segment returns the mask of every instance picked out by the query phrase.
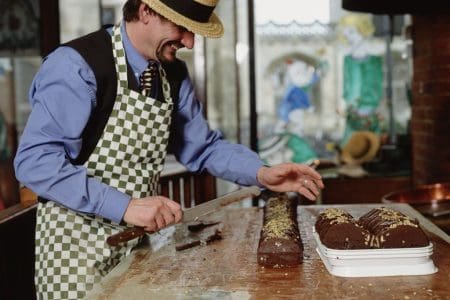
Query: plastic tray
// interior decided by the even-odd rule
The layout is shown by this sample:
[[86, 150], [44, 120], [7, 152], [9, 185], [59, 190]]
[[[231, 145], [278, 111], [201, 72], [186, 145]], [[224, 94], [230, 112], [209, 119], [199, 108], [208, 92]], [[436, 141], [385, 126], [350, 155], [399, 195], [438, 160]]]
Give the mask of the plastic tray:
[[373, 249], [343, 250], [337, 250], [328, 248], [322, 244], [318, 235], [313, 227], [313, 234], [317, 244], [316, 250], [321, 258], [328, 271], [333, 275], [343, 277], [367, 277], [390, 276], [424, 275], [434, 273], [438, 271], [431, 258], [433, 251], [433, 245], [431, 242], [427, 247], [409, 248]]

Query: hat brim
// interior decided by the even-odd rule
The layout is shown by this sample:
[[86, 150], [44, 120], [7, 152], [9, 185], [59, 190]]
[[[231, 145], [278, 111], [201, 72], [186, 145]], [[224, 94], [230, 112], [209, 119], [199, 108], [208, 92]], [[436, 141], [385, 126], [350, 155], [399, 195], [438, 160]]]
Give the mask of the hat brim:
[[158, 0], [144, 0], [142, 1], [155, 11], [169, 20], [178, 25], [184, 27], [190, 31], [196, 34], [211, 38], [219, 38], [223, 36], [224, 29], [221, 21], [217, 15], [213, 12], [209, 18], [208, 22], [204, 23], [194, 21], [184, 16], [167, 6], [163, 3]]
[[[371, 161], [375, 157], [378, 152], [380, 145], [380, 141], [379, 137], [375, 133], [368, 131], [362, 131], [353, 133], [346, 145], [343, 148], [341, 154], [341, 160], [348, 164], [357, 165], [366, 162]], [[351, 155], [351, 139], [361, 138], [362, 137], [368, 139], [370, 144], [369, 149], [365, 154], [360, 157], [356, 158]]]

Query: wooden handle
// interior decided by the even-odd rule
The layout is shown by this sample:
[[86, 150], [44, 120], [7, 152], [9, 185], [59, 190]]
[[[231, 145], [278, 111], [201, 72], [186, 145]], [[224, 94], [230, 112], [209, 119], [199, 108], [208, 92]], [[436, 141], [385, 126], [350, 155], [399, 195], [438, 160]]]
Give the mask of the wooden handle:
[[108, 245], [113, 246], [117, 246], [122, 243], [124, 243], [136, 238], [143, 236], [146, 232], [142, 227], [134, 227], [132, 228], [128, 228], [125, 230], [118, 233], [112, 235], [108, 237], [106, 241], [107, 241]]

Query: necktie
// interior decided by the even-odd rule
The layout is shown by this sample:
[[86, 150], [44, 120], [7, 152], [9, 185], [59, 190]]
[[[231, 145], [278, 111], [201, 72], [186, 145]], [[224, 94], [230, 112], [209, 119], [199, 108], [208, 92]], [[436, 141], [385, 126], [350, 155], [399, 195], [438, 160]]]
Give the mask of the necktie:
[[140, 80], [140, 89], [142, 93], [146, 96], [151, 96], [152, 90], [152, 86], [154, 83], [155, 76], [156, 74], [157, 66], [155, 62], [149, 62], [148, 66], [147, 67], [143, 72], [141, 75]]

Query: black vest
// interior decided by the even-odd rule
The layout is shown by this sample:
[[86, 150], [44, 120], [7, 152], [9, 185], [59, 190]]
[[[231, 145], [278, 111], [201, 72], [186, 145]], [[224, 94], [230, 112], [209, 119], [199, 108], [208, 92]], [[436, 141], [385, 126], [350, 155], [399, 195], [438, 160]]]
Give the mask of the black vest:
[[[101, 29], [97, 31], [64, 44], [76, 50], [82, 56], [93, 71], [96, 79], [97, 87], [96, 97], [97, 99], [97, 104], [92, 113], [87, 124], [82, 133], [82, 145], [79, 156], [75, 159], [71, 159], [71, 162], [76, 165], [81, 165], [85, 163], [95, 148], [103, 132], [110, 115], [112, 111], [116, 96], [117, 88], [117, 78], [114, 59], [112, 49], [111, 35], [106, 31], [107, 25]], [[177, 111], [180, 87], [183, 80], [188, 74], [185, 64], [179, 60], [172, 63], [163, 64], [171, 90], [171, 95], [174, 105], [172, 116], [173, 120]], [[131, 68], [127, 60], [128, 82], [129, 88], [138, 92], [138, 84]], [[176, 134], [176, 128], [173, 121], [170, 130], [172, 138]], [[163, 101], [163, 94], [161, 90], [158, 93], [158, 100]], [[169, 139], [169, 151], [174, 146], [172, 142], [173, 138]]]

